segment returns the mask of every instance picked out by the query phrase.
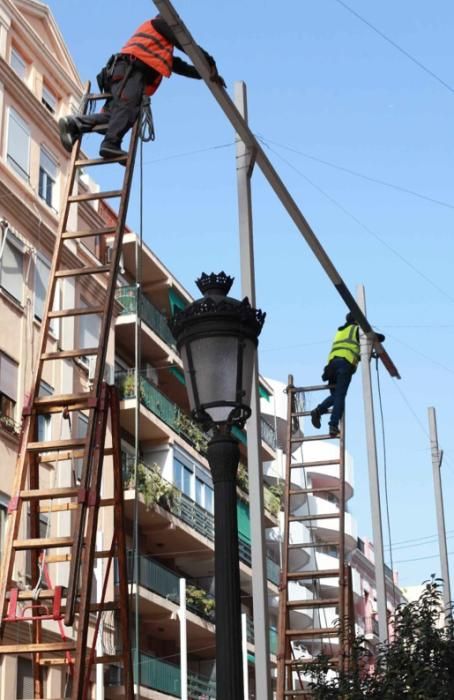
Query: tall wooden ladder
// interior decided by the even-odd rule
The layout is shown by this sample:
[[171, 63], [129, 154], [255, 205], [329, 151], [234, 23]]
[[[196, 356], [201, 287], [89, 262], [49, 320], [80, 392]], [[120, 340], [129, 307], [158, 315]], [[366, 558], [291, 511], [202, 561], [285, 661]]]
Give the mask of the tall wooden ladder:
[[[277, 674], [277, 700], [312, 697], [305, 673], [309, 664], [321, 653], [329, 658], [329, 664], [335, 671], [348, 662], [352, 630], [351, 574], [345, 564], [345, 471], [344, 420], [340, 425], [340, 434], [336, 439], [324, 434], [305, 434], [300, 419], [310, 417], [310, 410], [305, 410], [305, 396], [310, 393], [328, 390], [328, 385], [295, 388], [291, 375], [287, 389], [288, 399], [288, 421], [284, 502], [284, 533], [279, 605]], [[305, 444], [334, 439], [338, 446], [335, 456], [324, 459], [307, 458]], [[318, 565], [317, 551], [323, 553], [326, 548], [331, 551], [335, 548], [338, 565], [327, 568]], [[332, 485], [312, 485], [317, 468], [328, 469]], [[327, 507], [326, 512], [320, 512], [321, 499], [329, 495], [337, 496], [338, 508]], [[293, 554], [303, 550], [311, 555], [306, 565], [292, 563]], [[334, 531], [328, 538], [314, 537], [314, 529], [321, 527], [322, 523], [330, 523], [326, 529]], [[300, 522], [309, 529], [309, 540], [294, 528]], [[306, 651], [304, 657], [301, 647]]]
[[[118, 395], [115, 388], [104, 383], [108, 337], [113, 311], [116, 283], [140, 127], [140, 119], [132, 130], [127, 156], [110, 159], [90, 159], [83, 155], [80, 138], [73, 147], [62, 213], [57, 234], [31, 390], [24, 407], [21, 435], [0, 570], [0, 654], [23, 655], [33, 660], [34, 699], [44, 698], [43, 667], [60, 665], [66, 670], [68, 682], [63, 697], [81, 700], [91, 697], [92, 663], [101, 663], [120, 670], [125, 699], [133, 698], [133, 681], [128, 613], [128, 594], [124, 529]], [[104, 166], [114, 176], [114, 163], [121, 185], [118, 190], [79, 193], [80, 176], [92, 166]], [[74, 328], [82, 317], [90, 315], [98, 320], [98, 337], [91, 347], [78, 347]], [[78, 284], [97, 302], [88, 306], [71, 292], [71, 308], [60, 309], [60, 285], [67, 284], [72, 291]], [[118, 211], [111, 218], [113, 225], [101, 225], [90, 207], [108, 199], [118, 201]], [[68, 393], [42, 395], [42, 382], [61, 375], [69, 370]], [[103, 513], [102, 528], [113, 512], [111, 547], [97, 547], [98, 516]], [[86, 220], [96, 222], [81, 230], [80, 225], [71, 226], [70, 208], [90, 205]], [[112, 457], [112, 493], [101, 496], [101, 485], [109, 467], [103, 462], [106, 455]], [[93, 242], [106, 241], [111, 238], [111, 256], [101, 260], [93, 251]], [[94, 568], [100, 557], [105, 563], [100, 594], [94, 587]], [[81, 382], [80, 365], [88, 360], [92, 366], [91, 382]], [[73, 331], [61, 335], [57, 345], [50, 329], [55, 322]], [[46, 421], [59, 439], [39, 439]], [[109, 629], [114, 653], [104, 653], [102, 642]], [[106, 95], [86, 94], [85, 106], [106, 99]], [[81, 438], [75, 429], [82, 415], [87, 426], [85, 435]], [[102, 630], [101, 652], [97, 654], [96, 645], [100, 625]], [[31, 571], [25, 579], [17, 574], [26, 567]], [[113, 562], [116, 566], [117, 589], [114, 581]], [[43, 533], [43, 520], [47, 517], [47, 525]], [[75, 477], [76, 464], [80, 475]], [[50, 536], [52, 529], [59, 536]], [[111, 440], [108, 429], [110, 416]]]

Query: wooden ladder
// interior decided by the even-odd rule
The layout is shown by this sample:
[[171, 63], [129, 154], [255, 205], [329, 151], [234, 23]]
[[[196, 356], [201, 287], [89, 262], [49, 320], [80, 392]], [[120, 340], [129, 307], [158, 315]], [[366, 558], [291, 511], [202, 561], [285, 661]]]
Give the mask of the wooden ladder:
[[[284, 502], [284, 534], [279, 606], [277, 675], [277, 700], [288, 698], [308, 698], [312, 697], [305, 678], [305, 669], [313, 660], [315, 650], [328, 656], [330, 665], [335, 670], [348, 662], [352, 628], [351, 575], [345, 563], [345, 471], [344, 420], [341, 421], [339, 437], [335, 438], [322, 434], [307, 435], [300, 431], [300, 418], [309, 417], [311, 412], [304, 408], [305, 393], [329, 390], [327, 385], [296, 388], [290, 375], [287, 389], [288, 399], [288, 421]], [[334, 440], [338, 441], [339, 451], [335, 458], [308, 461], [302, 452], [302, 461], [295, 461], [294, 452], [309, 441]], [[338, 499], [339, 509], [332, 511], [311, 513], [310, 498], [334, 493]], [[336, 478], [336, 485], [313, 487], [306, 470], [319, 468], [330, 468], [330, 476]], [[313, 528], [321, 521], [337, 521], [336, 534], [326, 541], [314, 541]], [[320, 568], [317, 564], [317, 549], [323, 551], [325, 547], [336, 548], [338, 567]], [[291, 570], [291, 550], [309, 550], [313, 564], [301, 570]], [[309, 542], [294, 541], [296, 537], [291, 537], [292, 523], [303, 523], [309, 528], [311, 537]], [[311, 648], [311, 657], [296, 658], [294, 646], [295, 641]], [[289, 586], [293, 584], [300, 585], [311, 591], [308, 597], [289, 595]], [[297, 628], [291, 621], [298, 613], [305, 614], [313, 620], [309, 626], [299, 623]], [[337, 622], [326, 623], [326, 611], [330, 608], [336, 610]], [[302, 515], [293, 512], [301, 506], [294, 506], [296, 497], [306, 505], [306, 513]], [[332, 595], [326, 592], [328, 579], [337, 579], [338, 583]], [[297, 485], [299, 481], [295, 475], [299, 470], [304, 476], [304, 487]]]
[[[83, 156], [80, 139], [74, 144], [60, 222], [56, 239], [31, 391], [23, 411], [22, 427], [0, 571], [0, 654], [32, 655], [34, 698], [44, 698], [43, 666], [63, 665], [71, 674], [71, 700], [86, 700], [89, 696], [92, 664], [96, 662], [121, 667], [125, 699], [133, 698], [133, 680], [128, 615], [128, 594], [124, 529], [119, 416], [119, 401], [116, 389], [104, 383], [108, 336], [112, 318], [116, 284], [140, 127], [140, 119], [132, 129], [127, 156], [110, 159], [90, 159]], [[85, 230], [69, 230], [70, 206], [116, 198], [119, 202], [113, 225], [91, 227]], [[99, 318], [99, 337], [92, 347], [76, 347], [74, 332], [69, 333], [70, 341], [65, 347], [63, 333], [57, 348], [49, 333], [51, 324], [57, 322], [74, 327], [76, 318], [91, 315]], [[81, 170], [97, 165], [109, 166], [120, 163], [122, 184], [119, 190], [77, 193]], [[118, 617], [121, 641], [120, 653], [96, 655], [96, 640], [99, 627], [107, 611]], [[82, 284], [100, 297], [94, 305], [59, 309], [59, 285], [71, 279]], [[72, 364], [73, 392], [57, 395], [42, 395], [41, 384], [53, 369], [59, 377], [55, 363]], [[95, 551], [99, 511], [107, 515], [107, 507], [113, 508], [113, 535], [110, 550]], [[113, 240], [109, 261], [101, 260], [87, 251], [78, 256], [84, 242], [106, 240], [107, 235]], [[92, 602], [93, 566], [101, 556], [106, 562], [101, 601]], [[55, 426], [58, 419], [68, 435], [65, 439], [38, 440], [39, 427], [46, 420]], [[86, 391], [75, 385], [79, 363], [93, 357], [94, 373]], [[107, 467], [102, 464], [106, 455], [112, 456], [113, 498], [101, 498], [101, 483]], [[30, 591], [14, 580], [24, 551], [31, 562]], [[80, 438], [73, 435], [81, 412], [87, 422], [86, 436]], [[43, 583], [42, 560], [53, 571], [50, 580], [59, 580], [53, 588]], [[63, 487], [49, 486], [49, 466], [59, 482], [70, 474]], [[88, 93], [84, 101], [85, 106], [107, 97]], [[79, 482], [70, 475], [76, 461], [82, 464]], [[40, 521], [45, 516], [51, 520], [44, 536], [40, 531]], [[118, 590], [114, 587], [112, 565], [115, 558], [117, 565]], [[112, 438], [110, 448], [106, 443], [109, 415]], [[48, 536], [57, 523], [59, 536]], [[57, 522], [59, 517], [66, 518], [61, 527]], [[61, 635], [62, 622], [68, 631]]]

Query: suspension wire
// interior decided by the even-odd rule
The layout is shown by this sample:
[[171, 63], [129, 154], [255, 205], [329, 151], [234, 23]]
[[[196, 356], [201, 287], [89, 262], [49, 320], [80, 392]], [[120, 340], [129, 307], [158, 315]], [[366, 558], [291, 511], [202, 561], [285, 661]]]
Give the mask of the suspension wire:
[[379, 401], [379, 407], [381, 427], [383, 462], [384, 484], [385, 501], [386, 515], [388, 535], [392, 585], [393, 591], [394, 607], [396, 607], [396, 588], [394, 576], [394, 566], [393, 557], [392, 538], [390, 512], [389, 503], [388, 475], [387, 460], [386, 439], [383, 406], [380, 380], [379, 363], [379, 359], [376, 355], [375, 361], [377, 384], [377, 389]]
[[[136, 398], [134, 416], [134, 483], [135, 487], [134, 508], [134, 519], [133, 540], [134, 574], [132, 578], [131, 586], [135, 586], [134, 612], [135, 655], [136, 683], [136, 699], [140, 699], [140, 667], [139, 663], [140, 649], [139, 610], [140, 606], [139, 591], [139, 506], [138, 469], [140, 450], [139, 432], [141, 381], [140, 367], [141, 363], [141, 335], [142, 323], [141, 319], [142, 293], [142, 259], [143, 237], [143, 145], [144, 141], [140, 137], [139, 154], [139, 239], [135, 245], [136, 289], [135, 348], [135, 394]], [[142, 121], [142, 133], [149, 127], [148, 117], [145, 117], [146, 127]], [[143, 119], [143, 112], [139, 118]]]

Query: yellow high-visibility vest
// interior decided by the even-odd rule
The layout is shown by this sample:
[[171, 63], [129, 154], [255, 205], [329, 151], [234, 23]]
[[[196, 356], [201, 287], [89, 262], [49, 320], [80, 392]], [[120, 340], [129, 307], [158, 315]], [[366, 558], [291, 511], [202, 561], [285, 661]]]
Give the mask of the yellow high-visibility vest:
[[328, 364], [333, 358], [337, 357], [344, 358], [355, 367], [356, 367], [360, 359], [360, 346], [358, 338], [358, 326], [355, 324], [351, 324], [337, 331], [334, 337], [332, 347], [328, 359]]

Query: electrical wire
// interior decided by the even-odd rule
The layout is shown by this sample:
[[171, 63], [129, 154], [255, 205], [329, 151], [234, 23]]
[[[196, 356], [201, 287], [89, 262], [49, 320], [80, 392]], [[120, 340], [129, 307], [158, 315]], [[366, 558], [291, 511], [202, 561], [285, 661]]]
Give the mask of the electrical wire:
[[261, 143], [272, 153], [284, 162], [309, 184], [369, 234], [377, 240], [414, 272], [444, 296], [454, 303], [454, 297], [447, 292], [388, 243], [378, 234], [363, 222], [355, 215], [300, 170], [290, 161], [280, 154], [261, 138]]
[[[420, 561], [428, 559], [439, 558], [439, 554], [434, 554], [436, 555], [430, 555], [412, 558], [401, 560], [396, 561], [395, 563], [407, 563], [415, 561]], [[449, 556], [454, 555], [454, 551], [448, 553]]]
[[[437, 199], [408, 188], [371, 176], [365, 174], [347, 167], [334, 163], [299, 150], [293, 147], [279, 143], [267, 137], [264, 137], [267, 143], [302, 156], [303, 157], [326, 166], [348, 174], [361, 179], [365, 181], [381, 185], [397, 191], [402, 192], [437, 205], [447, 208], [454, 209], [454, 203], [450, 203], [442, 200]], [[263, 142], [262, 137], [256, 137]]]
[[339, 4], [387, 42], [427, 74], [452, 93], [454, 93], [454, 87], [453, 87], [424, 64], [421, 61], [411, 54], [360, 14], [342, 0], [334, 0]]
[[208, 147], [180, 153], [178, 154], [174, 154], [159, 158], [145, 161], [144, 164], [145, 165], [161, 162], [184, 157], [222, 149], [233, 146], [237, 143], [235, 141], [227, 143], [215, 145]]

